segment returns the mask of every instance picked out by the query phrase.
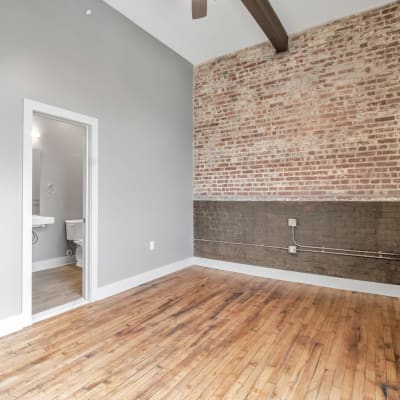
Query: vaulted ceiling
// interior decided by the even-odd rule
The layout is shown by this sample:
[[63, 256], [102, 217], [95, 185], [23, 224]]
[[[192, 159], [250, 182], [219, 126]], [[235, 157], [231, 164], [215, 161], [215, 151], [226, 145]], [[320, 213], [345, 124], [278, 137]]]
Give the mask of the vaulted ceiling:
[[[213, 58], [266, 41], [266, 36], [240, 0], [209, 0], [208, 14], [206, 18], [193, 21], [191, 15], [191, 0], [105, 0], [105, 2], [119, 11], [143, 29], [171, 48], [193, 64], [198, 64]], [[292, 34], [337, 19], [386, 4], [391, 1], [384, 0], [271, 0], [272, 5], [288, 33]]]

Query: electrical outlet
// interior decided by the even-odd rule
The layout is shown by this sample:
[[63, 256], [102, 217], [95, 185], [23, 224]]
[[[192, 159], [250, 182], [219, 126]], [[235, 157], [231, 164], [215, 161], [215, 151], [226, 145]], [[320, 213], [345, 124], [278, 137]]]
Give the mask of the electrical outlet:
[[297, 219], [289, 218], [288, 221], [288, 226], [291, 227], [296, 227], [297, 225]]
[[149, 249], [150, 251], [154, 251], [155, 249], [155, 241], [150, 241], [149, 245]]
[[297, 254], [297, 247], [293, 245], [292, 245], [288, 247], [288, 250], [289, 254]]

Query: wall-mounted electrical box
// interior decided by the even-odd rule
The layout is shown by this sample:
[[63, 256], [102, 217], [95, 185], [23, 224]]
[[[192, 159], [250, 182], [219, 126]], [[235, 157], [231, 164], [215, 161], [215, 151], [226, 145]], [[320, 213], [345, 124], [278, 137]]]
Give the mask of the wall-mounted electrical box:
[[288, 226], [291, 227], [296, 227], [297, 225], [297, 219], [290, 218], [289, 220], [288, 218]]

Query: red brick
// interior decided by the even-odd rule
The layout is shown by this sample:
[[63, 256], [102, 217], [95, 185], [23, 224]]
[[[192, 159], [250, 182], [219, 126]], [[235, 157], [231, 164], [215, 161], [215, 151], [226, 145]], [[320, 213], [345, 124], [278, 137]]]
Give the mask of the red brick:
[[400, 3], [381, 8], [315, 28], [290, 38], [290, 51], [286, 54], [276, 55], [269, 44], [258, 45], [195, 67], [194, 85], [194, 148], [195, 158], [194, 191], [195, 198], [207, 199], [293, 199], [398, 200], [400, 192], [400, 92], [398, 63], [400, 59]]

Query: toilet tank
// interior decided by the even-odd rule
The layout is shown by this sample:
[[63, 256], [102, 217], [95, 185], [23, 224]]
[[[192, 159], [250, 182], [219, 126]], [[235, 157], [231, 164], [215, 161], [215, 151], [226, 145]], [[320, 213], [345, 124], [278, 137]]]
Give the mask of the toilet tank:
[[65, 221], [66, 225], [66, 232], [67, 240], [72, 241], [82, 240], [84, 237], [84, 223], [83, 219], [79, 219], [77, 220], [67, 220]]

